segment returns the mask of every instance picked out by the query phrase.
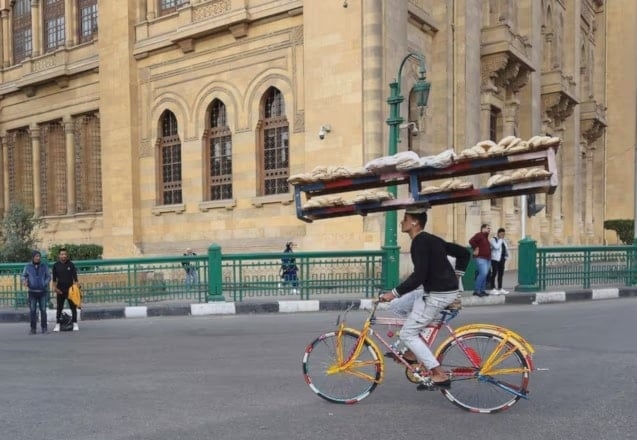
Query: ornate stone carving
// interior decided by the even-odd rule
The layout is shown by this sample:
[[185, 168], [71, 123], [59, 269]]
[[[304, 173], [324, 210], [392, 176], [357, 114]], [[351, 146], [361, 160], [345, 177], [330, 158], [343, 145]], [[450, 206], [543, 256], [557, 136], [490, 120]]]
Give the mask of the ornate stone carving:
[[41, 71], [46, 69], [51, 68], [56, 66], [56, 58], [54, 54], [50, 56], [44, 57], [33, 61], [32, 66], [32, 71], [34, 72]]
[[588, 101], [581, 104], [580, 125], [580, 129], [581, 135], [587, 142], [590, 147], [593, 143], [602, 136], [607, 125], [605, 116], [606, 114], [606, 108], [594, 101]]
[[231, 7], [231, 0], [214, 0], [212, 2], [195, 7], [193, 11], [193, 22], [204, 20], [212, 17], [224, 14], [230, 11]]
[[295, 133], [304, 132], [305, 130], [305, 126], [304, 111], [302, 110], [295, 114], [293, 125], [293, 132]]

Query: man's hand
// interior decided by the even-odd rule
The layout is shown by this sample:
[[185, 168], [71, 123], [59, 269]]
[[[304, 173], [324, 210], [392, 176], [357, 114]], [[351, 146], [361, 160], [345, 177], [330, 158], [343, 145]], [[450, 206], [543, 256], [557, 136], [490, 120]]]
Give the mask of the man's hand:
[[379, 301], [382, 302], [389, 302], [396, 298], [394, 294], [391, 292], [387, 292], [382, 294], [379, 296]]
[[62, 295], [62, 293], [61, 289], [57, 288], [55, 288], [55, 291], [57, 295]]

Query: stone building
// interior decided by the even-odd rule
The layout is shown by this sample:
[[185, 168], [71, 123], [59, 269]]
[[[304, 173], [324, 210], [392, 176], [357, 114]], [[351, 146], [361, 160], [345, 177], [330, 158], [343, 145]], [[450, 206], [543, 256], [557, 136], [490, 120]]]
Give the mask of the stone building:
[[[400, 150], [412, 149], [422, 155], [472, 146], [476, 141], [513, 134], [525, 138], [544, 133], [564, 138], [559, 158], [561, 184], [555, 195], [536, 197], [546, 208], [526, 222], [526, 232], [544, 244], [604, 243], [603, 219], [632, 217], [633, 148], [635, 143], [636, 27], [637, 5], [632, 0], [320, 0], [0, 0], [2, 49], [0, 59], [1, 213], [14, 203], [23, 203], [44, 219], [40, 234], [43, 245], [67, 242], [104, 244], [106, 256], [173, 253], [188, 247], [201, 251], [215, 241], [227, 251], [282, 250], [284, 242], [294, 239], [302, 250], [377, 249], [383, 244], [384, 214], [306, 222], [298, 221], [287, 177], [325, 164], [358, 166], [387, 152], [388, 83], [394, 79], [401, 61], [411, 50], [424, 54], [431, 91], [427, 107], [422, 112], [409, 92], [417, 78], [417, 63], [408, 61], [400, 84], [406, 96], [401, 115], [411, 124], [401, 132]], [[519, 197], [433, 208], [429, 228], [453, 241], [466, 242], [484, 221], [507, 228], [513, 243], [522, 235]], [[321, 127], [329, 127], [322, 139], [317, 135]], [[402, 236], [399, 243], [404, 251], [409, 246]], [[407, 131], [417, 126], [417, 137]]]

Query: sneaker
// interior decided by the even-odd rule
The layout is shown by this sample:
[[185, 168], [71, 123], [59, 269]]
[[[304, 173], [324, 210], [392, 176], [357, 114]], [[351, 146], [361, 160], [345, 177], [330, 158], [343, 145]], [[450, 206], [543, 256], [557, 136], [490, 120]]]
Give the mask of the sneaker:
[[60, 330], [60, 324], [58, 324], [60, 323], [56, 324], [53, 330], [53, 332], [59, 332]]
[[77, 323], [73, 323], [73, 331], [79, 331], [79, 327]]
[[31, 335], [35, 335], [36, 333], [36, 329], [30, 329], [30, 330], [29, 334]]
[[505, 295], [509, 293], [510, 292], [504, 289], [500, 289], [499, 292], [500, 294]]
[[495, 289], [492, 289], [489, 293], [489, 294], [494, 295], [500, 295], [501, 293], [501, 291], [497, 289], [493, 288]]
[[485, 291], [481, 291], [479, 296], [483, 297], [486, 296], [490, 296], [488, 295], [490, 294]]
[[49, 333], [47, 328], [43, 328], [41, 331], [41, 334], [47, 334]]

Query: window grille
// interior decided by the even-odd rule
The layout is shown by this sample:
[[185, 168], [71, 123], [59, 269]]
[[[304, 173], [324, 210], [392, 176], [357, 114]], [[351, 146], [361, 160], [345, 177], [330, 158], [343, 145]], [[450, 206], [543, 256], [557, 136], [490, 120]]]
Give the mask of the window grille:
[[65, 215], [67, 211], [67, 177], [65, 135], [64, 128], [60, 120], [41, 125], [40, 166], [40, 173], [42, 190], [41, 201], [41, 211], [43, 216]]
[[181, 163], [181, 144], [179, 139], [177, 121], [175, 115], [169, 111], [165, 111], [161, 118], [161, 136], [158, 140], [159, 159], [160, 165], [161, 199], [161, 203], [165, 205], [176, 204], [182, 203], [182, 186]]
[[159, 0], [159, 15], [161, 16], [169, 14], [176, 11], [179, 6], [186, 2], [183, 0]]
[[205, 142], [207, 146], [207, 168], [208, 184], [206, 185], [208, 189], [207, 200], [220, 200], [231, 199], [233, 195], [232, 190], [232, 133], [227, 125], [225, 104], [216, 98], [211, 105], [210, 114], [209, 127], [204, 134]]
[[262, 103], [262, 112], [263, 118], [260, 122], [261, 132], [261, 156], [261, 194], [266, 195], [284, 194], [290, 192], [287, 180], [289, 176], [289, 125], [285, 113], [285, 105], [283, 95], [278, 89], [272, 87], [265, 93]]
[[32, 52], [32, 47], [31, 0], [16, 0], [12, 8], [12, 27], [13, 53], [14, 63], [18, 64], [26, 58], [31, 56]]
[[43, 3], [43, 19], [44, 27], [43, 31], [44, 37], [44, 46], [45, 52], [53, 51], [59, 47], [64, 46], [65, 42], [65, 18], [64, 0], [45, 0]]
[[74, 122], [75, 162], [75, 176], [76, 212], [102, 212], [101, 149], [100, 132], [100, 119], [97, 113], [75, 116]]
[[78, 0], [78, 38], [80, 43], [83, 43], [91, 41], [97, 37], [98, 29], [98, 7], [97, 0]]
[[19, 204], [32, 211], [34, 207], [33, 174], [33, 160], [31, 139], [29, 130], [25, 128], [7, 132], [7, 138], [9, 181], [9, 199], [10, 205]]

